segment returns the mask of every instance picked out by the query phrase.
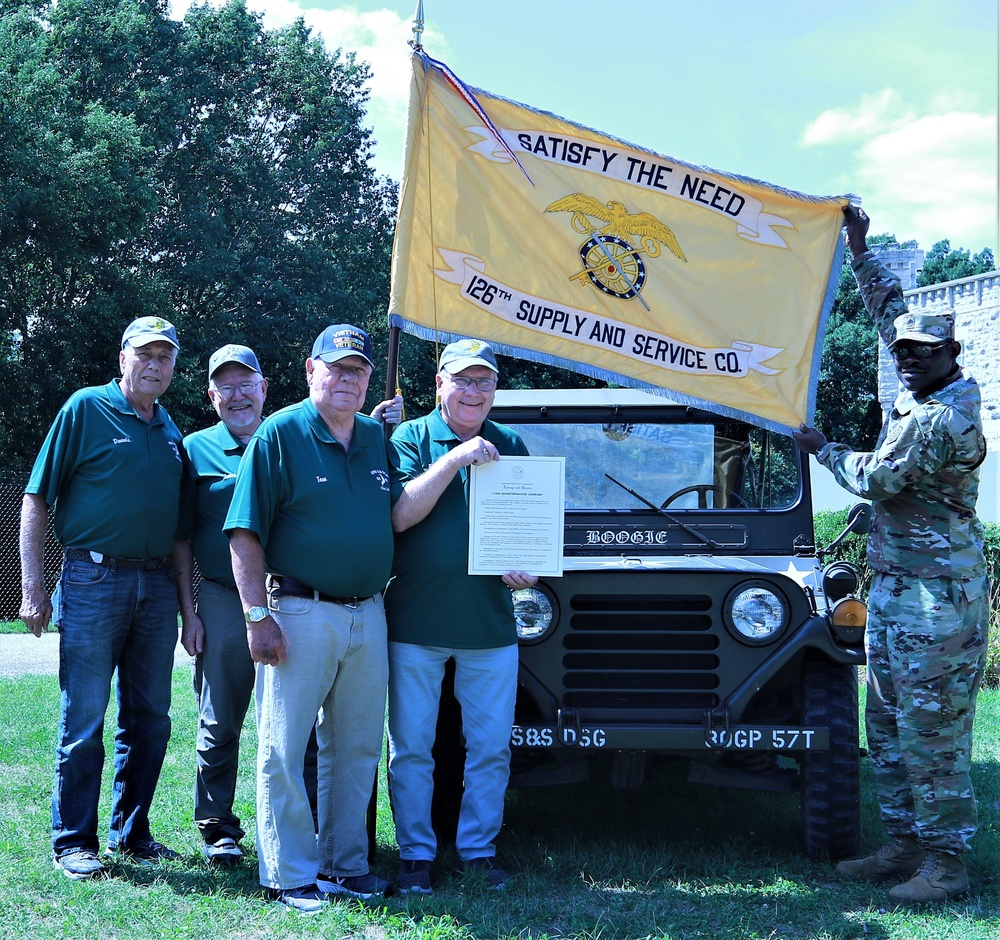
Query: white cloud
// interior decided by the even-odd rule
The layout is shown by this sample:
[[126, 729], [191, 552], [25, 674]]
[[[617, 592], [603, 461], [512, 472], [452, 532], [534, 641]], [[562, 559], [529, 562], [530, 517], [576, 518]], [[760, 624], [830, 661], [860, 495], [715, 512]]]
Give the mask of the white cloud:
[[826, 110], [807, 126], [800, 139], [801, 145], [848, 148], [845, 165], [851, 165], [848, 188], [862, 196], [872, 215], [875, 232], [890, 231], [902, 239], [915, 238], [925, 250], [941, 238], [975, 252], [987, 245], [997, 252], [1000, 235], [997, 230], [998, 180], [997, 114], [976, 112], [968, 99], [938, 96], [921, 115], [890, 88], [862, 97], [856, 107]]
[[813, 146], [869, 137], [908, 120], [913, 116], [905, 112], [900, 95], [894, 89], [888, 88], [874, 94], [862, 96], [858, 105], [853, 108], [834, 108], [823, 112], [807, 125], [800, 139], [802, 146]]
[[921, 117], [864, 143], [857, 152], [857, 185], [874, 214], [885, 208], [894, 218], [896, 234], [901, 238], [914, 237], [925, 247], [947, 237], [953, 244], [976, 252], [987, 245], [997, 251], [997, 115], [956, 112]]
[[[378, 146], [374, 163], [378, 172], [399, 178], [410, 82], [410, 47], [407, 42], [412, 38], [412, 20], [387, 9], [363, 12], [349, 6], [333, 10], [326, 10], [287, 0], [249, 0], [248, 7], [262, 15], [265, 28], [275, 29], [302, 18], [308, 27], [321, 36], [327, 48], [355, 52], [359, 61], [368, 62], [371, 74], [368, 85], [370, 91], [368, 125], [375, 128]], [[171, 16], [182, 19], [192, 0], [171, 0]], [[444, 39], [427, 30], [423, 36], [436, 48], [445, 48]], [[212, 6], [219, 7], [225, 0], [212, 0]]]

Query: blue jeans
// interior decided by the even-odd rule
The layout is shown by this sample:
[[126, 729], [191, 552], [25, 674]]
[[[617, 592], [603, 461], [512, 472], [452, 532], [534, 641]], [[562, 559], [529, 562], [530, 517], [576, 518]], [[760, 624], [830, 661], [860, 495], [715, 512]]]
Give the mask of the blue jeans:
[[517, 645], [491, 649], [450, 649], [395, 642], [389, 642], [389, 780], [400, 858], [408, 860], [433, 860], [438, 846], [431, 822], [434, 764], [431, 752], [434, 743], [442, 679], [447, 659], [455, 659], [455, 694], [461, 706], [463, 730], [467, 751], [463, 795], [456, 838], [456, 848], [462, 860], [495, 855], [493, 842], [501, 827], [510, 760], [509, 746], [516, 693], [518, 654]]
[[60, 632], [59, 674], [61, 699], [52, 811], [54, 852], [57, 857], [78, 850], [98, 851], [98, 808], [104, 759], [103, 731], [113, 674], [117, 668], [117, 728], [115, 737], [112, 803], [108, 848], [137, 845], [150, 836], [148, 813], [170, 735], [169, 712], [174, 649], [178, 639], [178, 602], [176, 582], [167, 568], [149, 571], [100, 565], [87, 561], [66, 561], [54, 597], [54, 620]]

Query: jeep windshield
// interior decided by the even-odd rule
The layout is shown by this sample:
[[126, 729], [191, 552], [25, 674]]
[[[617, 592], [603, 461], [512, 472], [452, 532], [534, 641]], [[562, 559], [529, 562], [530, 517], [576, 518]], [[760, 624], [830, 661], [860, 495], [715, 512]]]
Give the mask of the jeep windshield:
[[664, 510], [669, 513], [788, 509], [798, 501], [801, 490], [800, 464], [791, 438], [733, 419], [672, 403], [666, 399], [633, 390], [587, 390], [588, 407], [581, 406], [581, 394], [556, 391], [498, 392], [495, 418], [516, 428], [533, 456], [566, 456], [566, 510], [592, 511]]

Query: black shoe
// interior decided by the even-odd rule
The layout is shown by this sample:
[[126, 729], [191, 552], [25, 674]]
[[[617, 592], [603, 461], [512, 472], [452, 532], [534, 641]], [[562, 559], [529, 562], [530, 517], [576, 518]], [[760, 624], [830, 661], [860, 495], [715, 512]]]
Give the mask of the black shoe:
[[463, 871], [467, 873], [480, 874], [485, 878], [489, 890], [504, 890], [506, 886], [507, 874], [494, 857], [478, 857], [463, 862]]
[[396, 889], [402, 894], [414, 894], [429, 895], [433, 893], [430, 876], [432, 867], [432, 862], [428, 860], [413, 860], [401, 859], [400, 866], [395, 882]]
[[331, 876], [323, 874], [317, 874], [317, 883], [321, 892], [334, 895], [343, 895], [360, 899], [366, 900], [376, 897], [385, 897], [391, 888], [391, 884], [369, 872], [363, 875], [353, 876]]
[[133, 845], [121, 845], [108, 848], [108, 854], [118, 853], [125, 858], [145, 866], [150, 866], [165, 861], [174, 861], [180, 859], [180, 854], [150, 837], [149, 837]]

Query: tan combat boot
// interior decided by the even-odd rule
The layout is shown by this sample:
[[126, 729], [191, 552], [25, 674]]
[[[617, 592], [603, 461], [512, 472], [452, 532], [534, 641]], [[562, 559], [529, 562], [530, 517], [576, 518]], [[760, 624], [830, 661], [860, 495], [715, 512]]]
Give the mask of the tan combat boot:
[[836, 867], [836, 873], [843, 878], [854, 881], [864, 881], [877, 883], [899, 878], [909, 878], [917, 872], [925, 858], [926, 853], [913, 836], [903, 836], [894, 838], [872, 855], [861, 859], [842, 861]]
[[930, 903], [940, 903], [967, 895], [969, 888], [969, 880], [964, 860], [958, 855], [940, 850], [930, 850], [917, 873], [908, 881], [891, 889], [889, 893], [890, 902], [900, 905], [912, 906]]

